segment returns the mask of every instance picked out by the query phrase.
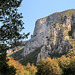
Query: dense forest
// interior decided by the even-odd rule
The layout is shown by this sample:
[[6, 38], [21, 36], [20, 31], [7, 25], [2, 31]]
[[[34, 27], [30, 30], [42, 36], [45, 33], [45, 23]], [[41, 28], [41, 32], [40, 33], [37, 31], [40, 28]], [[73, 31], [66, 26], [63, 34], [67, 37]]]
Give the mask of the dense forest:
[[8, 57], [9, 61], [10, 62], [7, 62], [9, 66], [13, 66], [12, 67], [10, 70], [10, 74], [15, 75], [13, 74], [12, 73], [11, 69], [12, 70], [13, 67], [14, 69], [13, 73], [15, 72], [16, 75], [75, 75], [75, 56], [66, 57], [64, 54], [63, 56], [59, 58], [55, 58], [51, 59], [52, 58], [47, 57], [47, 59], [46, 59], [43, 57], [39, 62], [37, 66], [32, 65], [34, 64], [30, 65], [30, 64], [29, 62], [26, 66], [24, 65], [23, 65], [17, 61], [16, 61], [12, 58]]

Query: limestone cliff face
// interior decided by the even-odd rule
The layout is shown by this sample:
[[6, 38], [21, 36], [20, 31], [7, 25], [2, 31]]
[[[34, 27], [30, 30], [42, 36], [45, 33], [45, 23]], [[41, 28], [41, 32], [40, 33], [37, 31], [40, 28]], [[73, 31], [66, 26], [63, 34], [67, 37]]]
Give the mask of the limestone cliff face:
[[41, 50], [37, 57], [37, 63], [43, 56], [45, 57], [49, 57], [47, 56], [52, 57], [56, 55], [56, 54], [59, 55], [63, 54], [69, 51], [72, 47], [72, 45], [69, 40], [70, 40], [71, 35], [74, 40], [75, 38], [75, 11], [74, 9], [70, 9], [72, 10], [69, 10], [57, 13], [52, 14], [44, 18], [38, 19], [36, 22], [34, 32], [24, 49], [24, 53], [23, 55], [25, 56], [30, 53], [32, 52], [37, 48], [41, 46], [42, 46]]

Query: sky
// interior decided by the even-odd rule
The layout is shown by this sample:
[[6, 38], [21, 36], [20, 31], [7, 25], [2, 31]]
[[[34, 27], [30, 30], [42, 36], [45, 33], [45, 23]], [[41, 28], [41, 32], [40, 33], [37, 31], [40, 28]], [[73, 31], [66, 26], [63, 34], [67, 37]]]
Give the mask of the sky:
[[[26, 33], [30, 32], [30, 34], [28, 38], [29, 40], [31, 37], [31, 36], [33, 33], [35, 26], [35, 24], [36, 20], [47, 16], [51, 14], [56, 12], [60, 12], [68, 9], [75, 9], [75, 0], [23, 0], [21, 6], [22, 7], [19, 7], [18, 11], [22, 13], [23, 17], [24, 26], [25, 28], [22, 32]], [[26, 38], [25, 40], [27, 40]]]

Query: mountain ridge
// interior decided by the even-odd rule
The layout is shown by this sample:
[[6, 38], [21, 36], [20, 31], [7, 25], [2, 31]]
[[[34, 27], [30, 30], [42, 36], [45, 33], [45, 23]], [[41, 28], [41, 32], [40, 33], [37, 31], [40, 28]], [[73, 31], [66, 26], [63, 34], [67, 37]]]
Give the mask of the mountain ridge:
[[54, 13], [48, 16], [37, 20], [35, 24], [35, 28], [32, 36], [31, 37], [31, 38], [28, 42], [24, 49], [24, 53], [23, 51], [22, 55], [25, 56], [29, 54], [39, 47], [43, 45], [42, 49], [41, 47], [41, 51], [38, 55], [37, 58], [37, 62], [44, 57], [46, 58], [47, 57], [51, 57], [51, 54], [52, 56], [55, 52], [56, 53], [61, 55], [66, 53], [70, 51], [71, 48], [72, 50], [72, 45], [69, 40], [71, 35], [72, 38], [75, 38], [75, 28], [74, 30], [75, 24], [74, 26], [75, 22], [75, 9], [70, 9], [62, 12]]

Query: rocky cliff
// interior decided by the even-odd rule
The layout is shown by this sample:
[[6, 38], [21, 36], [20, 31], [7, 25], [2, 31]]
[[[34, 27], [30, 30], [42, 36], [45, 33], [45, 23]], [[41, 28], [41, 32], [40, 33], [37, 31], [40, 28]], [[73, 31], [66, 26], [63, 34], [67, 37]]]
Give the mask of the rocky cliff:
[[61, 12], [54, 13], [48, 16], [37, 20], [35, 26], [34, 32], [24, 49], [23, 56], [25, 56], [36, 50], [38, 47], [41, 47], [41, 49], [39, 53], [38, 53], [36, 57], [37, 57], [37, 62], [43, 57], [58, 57], [68, 52], [72, 49], [72, 43], [70, 42], [70, 38], [75, 39], [75, 9], [71, 9], [69, 10], [68, 10]]

